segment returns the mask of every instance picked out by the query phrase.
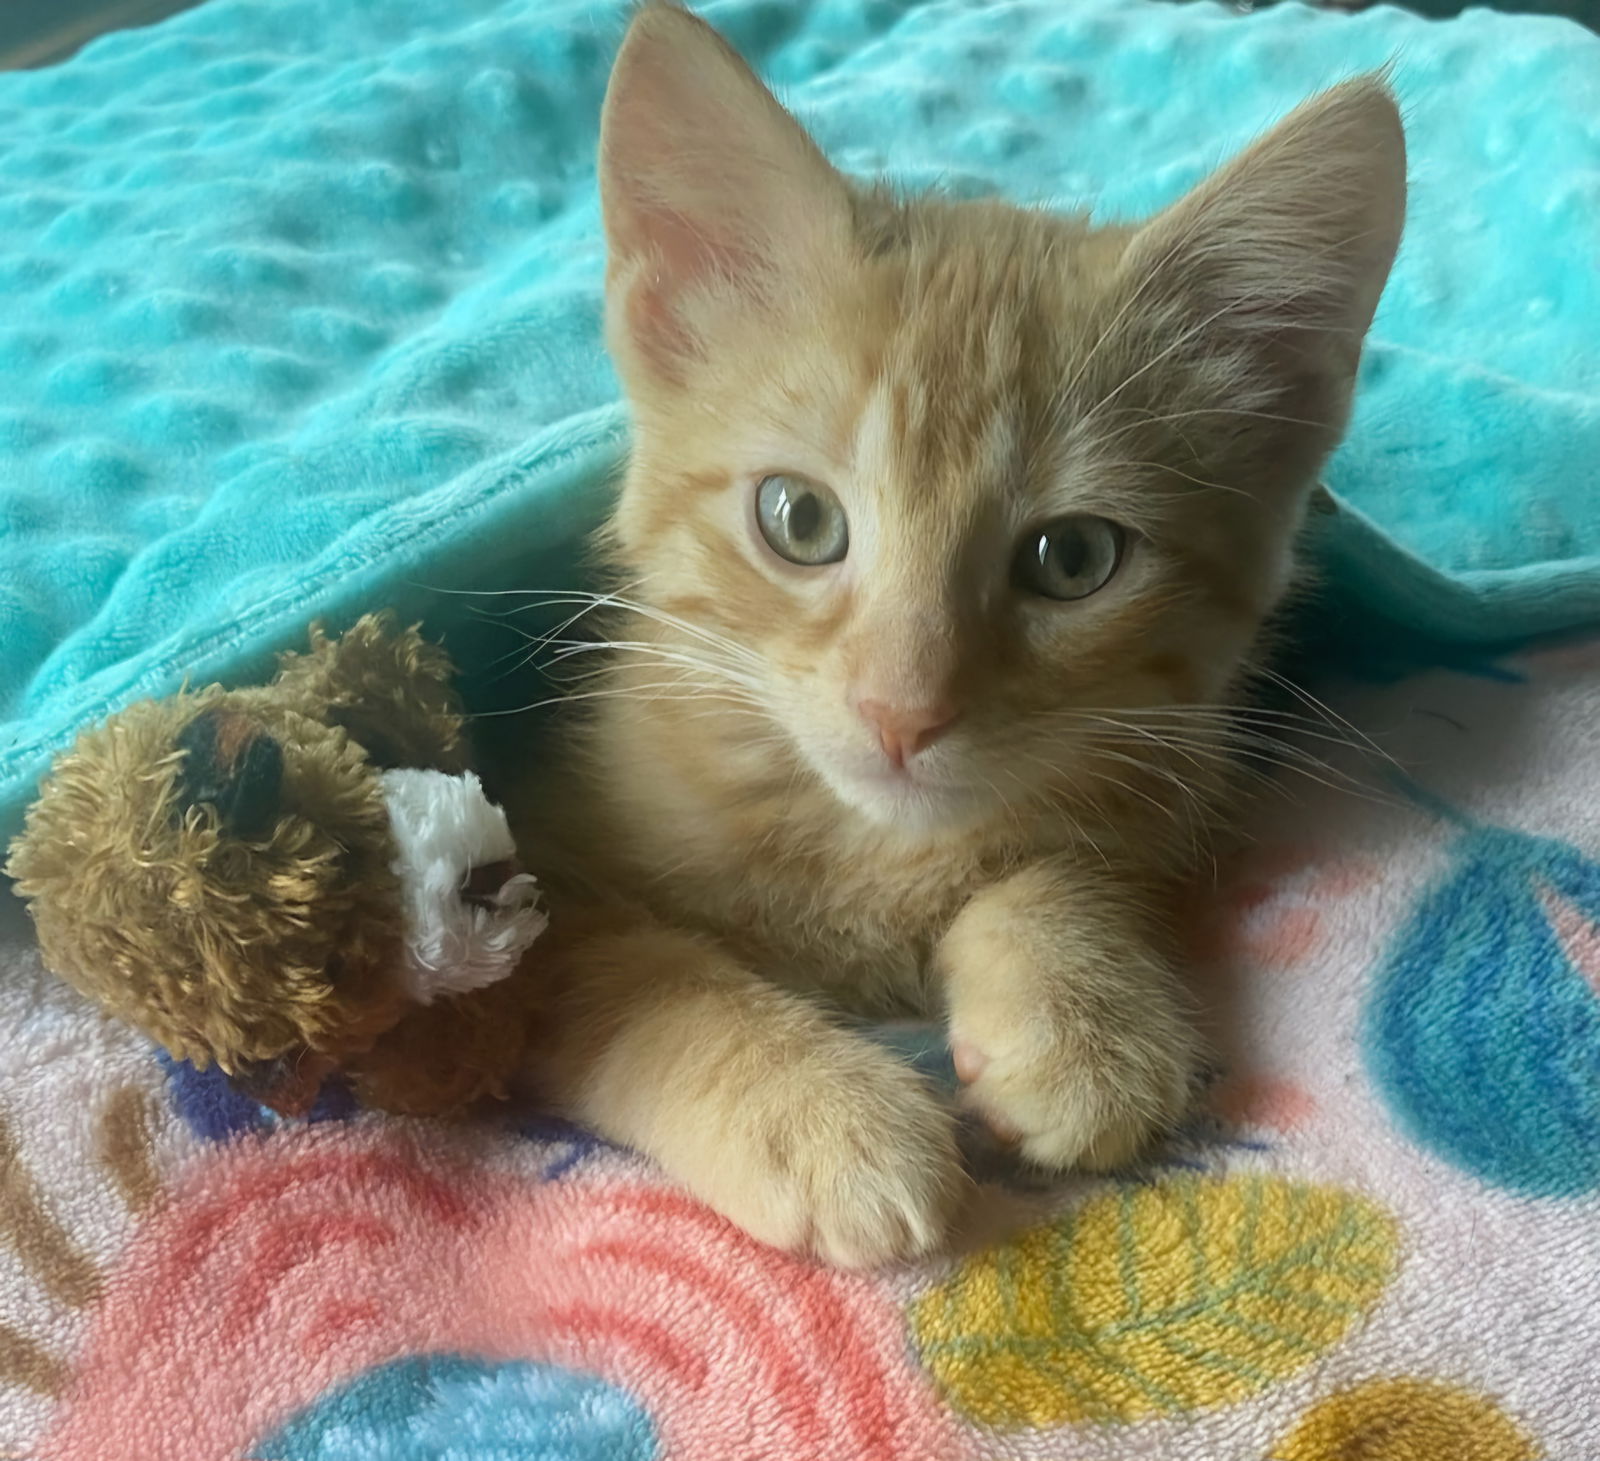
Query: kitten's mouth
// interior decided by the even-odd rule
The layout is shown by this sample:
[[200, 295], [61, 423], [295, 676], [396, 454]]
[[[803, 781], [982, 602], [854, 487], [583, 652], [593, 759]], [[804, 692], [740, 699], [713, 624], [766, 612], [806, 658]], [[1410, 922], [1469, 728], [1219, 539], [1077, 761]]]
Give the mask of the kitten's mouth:
[[847, 773], [851, 780], [881, 795], [924, 798], [939, 796], [948, 790], [947, 785], [925, 767], [914, 762], [898, 766], [885, 758], [875, 758], [864, 764], [848, 768]]
[[840, 801], [876, 824], [925, 831], [968, 823], [983, 810], [986, 799], [981, 788], [952, 782], [915, 763], [899, 768], [886, 761], [837, 769], [825, 778]]
[[863, 779], [875, 785], [893, 789], [927, 789], [934, 784], [925, 773], [920, 774], [914, 766], [898, 765], [883, 759], [861, 773]]

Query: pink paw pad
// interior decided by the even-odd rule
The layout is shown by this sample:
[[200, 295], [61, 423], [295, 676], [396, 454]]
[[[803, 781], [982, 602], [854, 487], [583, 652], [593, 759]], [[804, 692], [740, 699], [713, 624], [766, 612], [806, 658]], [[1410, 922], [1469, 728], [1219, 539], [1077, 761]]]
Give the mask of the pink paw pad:
[[[957, 1039], [951, 1043], [951, 1055], [957, 1076], [963, 1085], [970, 1086], [982, 1076], [989, 1063], [989, 1057], [973, 1042]], [[1005, 1146], [1016, 1146], [1022, 1139], [1022, 1132], [987, 1109], [978, 1101], [969, 1098], [965, 1104], [984, 1124], [997, 1142]]]
[[952, 1043], [951, 1054], [958, 1079], [965, 1085], [970, 1085], [981, 1076], [988, 1063], [988, 1057], [975, 1045], [969, 1041], [957, 1040]]

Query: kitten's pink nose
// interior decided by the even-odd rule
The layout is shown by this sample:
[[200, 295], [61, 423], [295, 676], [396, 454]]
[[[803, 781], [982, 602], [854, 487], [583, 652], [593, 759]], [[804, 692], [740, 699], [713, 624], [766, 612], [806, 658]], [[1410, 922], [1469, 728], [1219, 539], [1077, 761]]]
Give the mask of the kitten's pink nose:
[[860, 700], [856, 708], [866, 721], [877, 730], [883, 750], [896, 768], [903, 768], [906, 762], [928, 747], [946, 731], [956, 718], [956, 712], [946, 704], [906, 709], [894, 707], [875, 700]]

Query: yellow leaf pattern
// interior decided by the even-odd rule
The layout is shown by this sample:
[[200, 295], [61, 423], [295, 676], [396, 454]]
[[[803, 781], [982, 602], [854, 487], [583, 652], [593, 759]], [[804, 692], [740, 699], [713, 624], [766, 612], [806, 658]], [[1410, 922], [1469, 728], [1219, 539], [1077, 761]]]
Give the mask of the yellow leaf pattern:
[[951, 1279], [914, 1302], [910, 1323], [921, 1358], [951, 1406], [972, 1421], [1002, 1430], [1080, 1422], [1130, 1422], [1149, 1415], [1178, 1414], [1240, 1400], [1299, 1370], [1342, 1337], [1373, 1306], [1395, 1271], [1396, 1229], [1389, 1215], [1362, 1196], [1266, 1176], [1241, 1176], [1223, 1180], [1183, 1177], [1106, 1192], [1053, 1222], [967, 1260]]
[[1403, 1377], [1372, 1381], [1329, 1397], [1313, 1407], [1283, 1442], [1271, 1452], [1271, 1461], [1426, 1461], [1535, 1461], [1544, 1453], [1524, 1432], [1488, 1399], [1438, 1382]]

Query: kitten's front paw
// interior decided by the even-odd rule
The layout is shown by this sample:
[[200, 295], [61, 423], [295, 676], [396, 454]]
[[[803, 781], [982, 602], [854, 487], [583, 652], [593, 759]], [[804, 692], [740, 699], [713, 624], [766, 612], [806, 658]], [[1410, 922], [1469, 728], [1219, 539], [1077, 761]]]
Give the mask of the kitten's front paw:
[[1162, 1132], [1175, 1125], [1187, 1106], [1197, 1062], [1197, 1043], [1178, 1020], [1153, 1022], [1149, 1027], [1126, 1026], [1112, 1031], [1059, 1011], [1051, 1020], [1039, 1018], [976, 1036], [954, 1033], [953, 1052], [969, 1105], [1002, 1139], [1017, 1143], [1026, 1158], [1044, 1167], [1108, 1170], [1125, 1164]]
[[791, 1083], [771, 1084], [737, 1124], [738, 1139], [729, 1143], [718, 1171], [695, 1185], [709, 1202], [757, 1238], [783, 1249], [812, 1254], [841, 1267], [866, 1268], [920, 1256], [942, 1245], [967, 1187], [956, 1145], [951, 1115], [914, 1074], [881, 1052], [868, 1049], [809, 1090]]
[[1165, 960], [1143, 931], [1142, 919], [1110, 873], [1100, 880], [1074, 867], [1040, 863], [974, 896], [949, 928], [937, 954], [946, 985], [953, 1051], [969, 1105], [1001, 1135], [1018, 1141], [1025, 1156], [1044, 1167], [1113, 1168], [1131, 1159], [1153, 1136], [1177, 1123], [1188, 1103], [1201, 1044], [1185, 1015]]
[[1176, 1124], [1189, 1102], [1201, 1041], [1184, 1015], [1165, 969], [1151, 950], [1136, 942], [1041, 937], [1038, 927], [1009, 909], [975, 902], [954, 926], [940, 951], [949, 985], [952, 1051], [969, 1107], [1033, 1162], [1053, 1169], [1077, 1165], [1099, 1170], [1123, 1165], [1160, 1132]]

